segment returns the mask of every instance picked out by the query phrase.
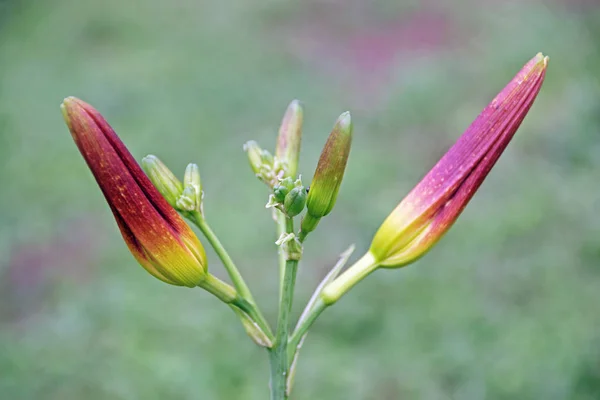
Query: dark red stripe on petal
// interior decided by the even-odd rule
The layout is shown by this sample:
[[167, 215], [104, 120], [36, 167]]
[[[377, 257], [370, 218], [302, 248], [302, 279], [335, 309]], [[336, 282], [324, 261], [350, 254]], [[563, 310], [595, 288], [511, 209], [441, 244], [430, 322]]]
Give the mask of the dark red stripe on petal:
[[[103, 193], [107, 201], [137, 239], [149, 251], [148, 246], [154, 245], [159, 247], [178, 245], [184, 247], [173, 225], [166, 221], [138, 184], [101, 128], [107, 129], [100, 125], [91, 116], [79, 103], [70, 103], [67, 109], [70, 125], [74, 139]], [[176, 218], [180, 218], [173, 210]]]
[[186, 224], [179, 216], [177, 212], [172, 208], [154, 186], [114, 130], [97, 110], [90, 105], [80, 100], [77, 100], [81, 106], [97, 124], [107, 140], [113, 148], [116, 153], [137, 184], [157, 211], [177, 233], [188, 228], [182, 226]]
[[161, 271], [153, 261], [151, 255], [148, 254], [140, 242], [136, 238], [115, 209], [109, 204], [114, 216], [119, 229], [127, 246], [134, 257], [143, 268], [156, 278], [173, 285], [181, 286], [181, 284], [173, 280], [165, 275], [165, 271]]

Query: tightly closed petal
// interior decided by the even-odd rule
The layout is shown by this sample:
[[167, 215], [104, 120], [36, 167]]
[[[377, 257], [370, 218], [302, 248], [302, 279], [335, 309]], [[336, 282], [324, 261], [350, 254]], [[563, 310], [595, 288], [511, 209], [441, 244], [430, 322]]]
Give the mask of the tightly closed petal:
[[76, 144], [93, 174], [111, 209], [127, 245], [140, 264], [154, 276], [170, 284], [192, 287], [197, 286], [207, 275], [207, 263], [204, 250], [199, 240], [190, 228], [157, 190], [153, 185], [111, 127], [99, 113], [87, 103], [72, 97], [66, 98], [61, 106], [63, 114]]
[[534, 101], [544, 80], [548, 58], [538, 54], [527, 64], [481, 113], [458, 140], [422, 180], [400, 203], [385, 221], [376, 234], [371, 247], [371, 251], [383, 266], [394, 267], [407, 264], [423, 254], [450, 228], [484, 180], [514, 135]]

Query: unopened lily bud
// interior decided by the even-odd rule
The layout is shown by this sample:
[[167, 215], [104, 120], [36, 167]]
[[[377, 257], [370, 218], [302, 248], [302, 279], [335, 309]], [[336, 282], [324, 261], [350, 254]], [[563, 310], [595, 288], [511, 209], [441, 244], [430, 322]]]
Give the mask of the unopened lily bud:
[[295, 187], [289, 191], [284, 200], [284, 211], [288, 217], [294, 217], [302, 212], [306, 204], [307, 195], [304, 187], [300, 186], [301, 187]]
[[457, 219], [508, 145], [528, 112], [541, 88], [547, 68], [548, 58], [539, 53], [524, 66], [521, 70], [481, 113], [458, 140], [432, 169], [402, 201], [383, 223], [374, 237], [371, 247], [371, 252], [383, 267], [393, 268], [407, 265], [423, 255], [443, 236]]
[[320, 157], [309, 191], [307, 201], [307, 213], [303, 219], [301, 225], [301, 239], [315, 229], [320, 219], [330, 213], [335, 204], [346, 166], [351, 146], [353, 127], [350, 112], [345, 112], [338, 119], [325, 145]]
[[142, 159], [141, 165], [145, 172], [156, 188], [163, 196], [171, 206], [175, 207], [177, 200], [183, 191], [183, 186], [181, 182], [159, 158], [153, 155], [148, 155]]
[[513, 137], [537, 96], [544, 81], [548, 59], [540, 53], [527, 63], [522, 69], [480, 114], [452, 147], [385, 220], [375, 235], [369, 250], [365, 255], [323, 290], [322, 299], [327, 304], [332, 304], [358, 282], [378, 267], [397, 268], [413, 262], [426, 253], [449, 229], [457, 219], [497, 161]]
[[[164, 282], [175, 285], [193, 287], [204, 284], [209, 278], [206, 255], [200, 242], [192, 230], [169, 204], [145, 174], [106, 120], [90, 105], [76, 98], [70, 97], [63, 101], [61, 108], [66, 122], [75, 142], [101, 189], [113, 213], [118, 226], [129, 249], [138, 262], [151, 274]], [[215, 292], [225, 299], [229, 296], [219, 288]]]
[[301, 141], [303, 118], [303, 108], [298, 100], [293, 100], [289, 105], [284, 115], [279, 131], [275, 155], [278, 160], [282, 161], [284, 177], [295, 177], [297, 172]]

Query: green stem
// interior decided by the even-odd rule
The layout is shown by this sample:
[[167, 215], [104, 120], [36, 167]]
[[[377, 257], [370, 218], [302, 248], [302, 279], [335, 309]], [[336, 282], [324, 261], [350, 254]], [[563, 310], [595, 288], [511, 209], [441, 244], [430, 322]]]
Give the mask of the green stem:
[[314, 322], [320, 315], [328, 306], [321, 299], [317, 299], [311, 310], [309, 314], [296, 329], [295, 331], [289, 340], [288, 351], [288, 358], [290, 365], [293, 360], [293, 358], [304, 336], [310, 328]]
[[222, 301], [228, 304], [232, 303], [238, 295], [235, 289], [228, 284], [222, 281], [213, 275], [207, 274], [206, 278], [201, 282], [198, 286], [206, 290], [210, 293], [214, 295]]
[[250, 291], [242, 276], [231, 258], [218, 238], [212, 230], [200, 212], [191, 212], [192, 220], [202, 232], [209, 242], [221, 260], [239, 294], [254, 304], [254, 300]]
[[[268, 338], [272, 340], [273, 336], [270, 326], [255, 302], [250, 290], [236, 266], [226, 250], [216, 235], [212, 230], [203, 216], [200, 212], [190, 212], [190, 219], [197, 225], [209, 242], [221, 260], [231, 279], [239, 295], [237, 299], [232, 303], [245, 312], [258, 324]], [[239, 299], [240, 295], [243, 299]]]
[[379, 264], [371, 252], [368, 252], [343, 273], [332, 282], [325, 287], [321, 293], [321, 298], [327, 305], [331, 305], [337, 301], [355, 285], [378, 268]]
[[[288, 353], [289, 325], [289, 318], [293, 299], [293, 295], [298, 264], [298, 259], [290, 259], [286, 253], [286, 260], [283, 272], [283, 276], [281, 288], [277, 326], [274, 345], [270, 351], [271, 381], [271, 400], [285, 400], [288, 398], [287, 389], [287, 381], [289, 372]], [[285, 217], [285, 227], [286, 233], [293, 233], [293, 219]]]
[[243, 311], [255, 321], [272, 343], [274, 338], [268, 323], [257, 307], [252, 303], [243, 298], [238, 297], [231, 303]]
[[[281, 247], [278, 252], [279, 264], [279, 295], [283, 294], [283, 282], [286, 263], [286, 257], [285, 253]], [[286, 233], [286, 222], [287, 218], [281, 211], [277, 210], [273, 212], [275, 212], [277, 221], [277, 237], [279, 238], [282, 234]], [[278, 300], [281, 301], [281, 298]]]
[[297, 260], [287, 260], [284, 272], [283, 287], [281, 297], [275, 342], [270, 354], [271, 372], [271, 400], [287, 400], [286, 385], [288, 373], [288, 360], [287, 353], [289, 322], [289, 317], [293, 296], [293, 290], [298, 262]]

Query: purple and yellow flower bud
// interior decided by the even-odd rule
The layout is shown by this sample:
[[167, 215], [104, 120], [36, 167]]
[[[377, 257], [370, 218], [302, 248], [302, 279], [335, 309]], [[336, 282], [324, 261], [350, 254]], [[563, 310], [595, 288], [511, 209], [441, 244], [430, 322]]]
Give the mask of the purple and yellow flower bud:
[[402, 201], [384, 222], [376, 234], [371, 246], [371, 251], [382, 266], [391, 268], [403, 266], [417, 259], [433, 246], [452, 225], [466, 206], [486, 177], [516, 132], [533, 103], [544, 81], [548, 59], [540, 53], [527, 63], [513, 79], [492, 101], [481, 113], [458, 140], [434, 167]]
[[302, 221], [300, 236], [302, 240], [307, 234], [315, 229], [320, 219], [330, 213], [335, 204], [346, 166], [351, 146], [353, 126], [350, 113], [345, 111], [338, 119], [322, 151], [309, 191], [307, 201], [307, 212]]
[[426, 253], [448, 230], [457, 219], [493, 167], [521, 124], [540, 90], [545, 77], [548, 59], [540, 53], [527, 63], [521, 70], [481, 113], [458, 140], [432, 169], [399, 204], [383, 223], [375, 235], [369, 251], [354, 265], [324, 290], [323, 299], [328, 304], [333, 303], [355, 284], [378, 267], [393, 268], [401, 267], [413, 262]]
[[142, 159], [141, 165], [144, 170], [151, 181], [157, 189], [163, 196], [171, 206], [175, 207], [178, 199], [181, 195], [184, 187], [182, 183], [162, 161], [157, 157], [153, 155], [148, 155]]
[[275, 155], [276, 159], [281, 163], [283, 171], [283, 177], [295, 177], [297, 172], [301, 141], [303, 118], [303, 108], [298, 100], [293, 100], [289, 105], [284, 115], [279, 131]]
[[195, 287], [204, 282], [208, 276], [206, 256], [202, 245], [191, 229], [154, 186], [105, 119], [93, 107], [78, 99], [71, 97], [65, 99], [61, 106], [64, 117], [75, 142], [102, 191], [113, 213], [118, 226], [127, 245], [134, 257], [150, 274], [167, 283], [180, 286]]

